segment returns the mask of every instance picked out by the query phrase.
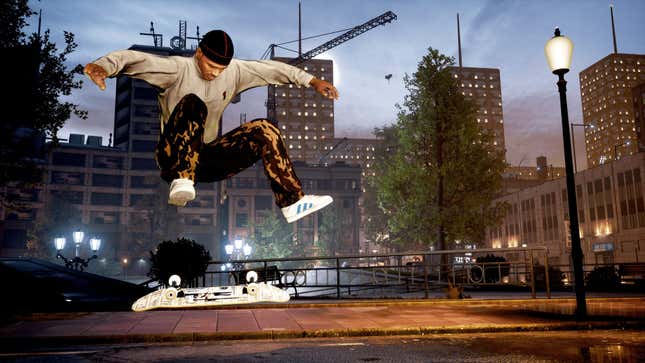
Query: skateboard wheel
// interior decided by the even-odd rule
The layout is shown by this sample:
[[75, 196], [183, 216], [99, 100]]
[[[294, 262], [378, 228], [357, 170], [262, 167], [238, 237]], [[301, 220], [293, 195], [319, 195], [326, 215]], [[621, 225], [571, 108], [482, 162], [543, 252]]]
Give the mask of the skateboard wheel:
[[168, 285], [172, 287], [177, 287], [181, 286], [181, 279], [179, 275], [171, 275], [168, 282]]
[[246, 281], [249, 283], [253, 283], [258, 281], [258, 275], [256, 271], [248, 271], [246, 275]]
[[247, 287], [247, 289], [248, 295], [252, 296], [256, 296], [258, 293], [258, 285], [254, 283], [250, 283]]
[[164, 291], [164, 295], [165, 299], [169, 300], [173, 300], [178, 297], [177, 296], [178, 292], [177, 289], [170, 287], [172, 288], [169, 288]]

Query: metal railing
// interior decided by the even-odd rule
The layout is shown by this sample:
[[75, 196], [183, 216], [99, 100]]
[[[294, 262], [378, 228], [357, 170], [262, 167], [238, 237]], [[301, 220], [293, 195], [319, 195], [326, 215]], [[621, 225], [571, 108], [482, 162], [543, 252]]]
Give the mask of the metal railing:
[[[276, 280], [267, 282], [286, 288], [294, 297], [391, 297], [409, 293], [422, 293], [426, 299], [431, 291], [453, 287], [502, 286], [518, 286], [530, 288], [532, 297], [536, 299], [536, 281], [544, 286], [548, 298], [550, 298], [548, 251], [543, 246], [526, 248], [488, 249], [474, 249], [435, 251], [422, 251], [386, 254], [266, 259], [211, 261], [206, 273], [201, 280], [201, 286], [233, 285], [240, 280], [240, 275], [249, 270], [259, 271], [277, 267], [280, 273]], [[476, 262], [487, 254], [505, 258], [503, 262]], [[243, 266], [243, 271], [226, 269], [226, 265]]]

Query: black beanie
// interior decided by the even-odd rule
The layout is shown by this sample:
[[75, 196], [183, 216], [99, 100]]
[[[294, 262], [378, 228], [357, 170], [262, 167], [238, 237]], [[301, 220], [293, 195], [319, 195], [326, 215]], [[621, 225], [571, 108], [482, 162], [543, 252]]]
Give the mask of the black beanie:
[[199, 46], [206, 57], [212, 61], [222, 65], [228, 65], [233, 57], [234, 51], [233, 42], [227, 33], [222, 30], [212, 30], [205, 34], [199, 44]]

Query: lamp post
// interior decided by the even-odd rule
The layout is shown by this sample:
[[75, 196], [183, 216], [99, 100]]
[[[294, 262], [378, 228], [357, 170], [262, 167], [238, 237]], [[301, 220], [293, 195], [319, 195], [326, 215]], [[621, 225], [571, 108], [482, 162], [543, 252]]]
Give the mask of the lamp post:
[[559, 28], [555, 28], [554, 36], [545, 44], [545, 53], [551, 71], [558, 76], [558, 80], [557, 84], [560, 96], [561, 116], [564, 147], [567, 191], [572, 247], [571, 255], [573, 262], [575, 284], [576, 304], [576, 316], [579, 318], [585, 318], [587, 314], [586, 310], [586, 306], [583, 269], [583, 253], [581, 247], [579, 230], [573, 161], [571, 150], [570, 130], [568, 116], [568, 111], [566, 97], [566, 83], [564, 76], [570, 69], [571, 60], [573, 48], [573, 44], [570, 39], [560, 34]]
[[577, 161], [575, 143], [575, 134], [573, 128], [574, 127], [583, 127], [586, 129], [587, 127], [591, 128], [595, 128], [595, 125], [591, 124], [582, 124], [572, 123], [570, 124], [571, 128], [572, 148], [573, 152], [574, 170], [575, 173], [577, 173]]
[[243, 262], [239, 262], [242, 258], [247, 259], [251, 255], [252, 251], [252, 247], [241, 239], [235, 239], [233, 244], [229, 244], [225, 245], [225, 251], [227, 255], [229, 261], [233, 260], [237, 262], [230, 266], [234, 270], [242, 270], [244, 266]]
[[84, 232], [77, 230], [72, 234], [75, 245], [75, 254], [74, 258], [69, 259], [63, 256], [60, 252], [64, 249], [66, 242], [66, 238], [61, 236], [54, 239], [54, 243], [57, 251], [56, 257], [63, 260], [66, 267], [79, 271], [83, 271], [87, 267], [90, 261], [98, 257], [96, 254], [99, 249], [101, 244], [101, 239], [94, 237], [89, 240], [89, 245], [93, 255], [86, 259], [80, 258], [80, 248], [85, 236]]

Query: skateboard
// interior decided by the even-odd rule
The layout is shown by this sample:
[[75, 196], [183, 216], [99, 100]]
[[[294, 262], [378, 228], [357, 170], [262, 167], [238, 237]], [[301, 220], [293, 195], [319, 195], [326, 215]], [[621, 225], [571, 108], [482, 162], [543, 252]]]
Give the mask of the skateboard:
[[180, 288], [181, 281], [179, 276], [175, 275], [171, 276], [169, 280], [170, 287], [151, 292], [135, 301], [132, 306], [132, 310], [137, 312], [158, 309], [182, 309], [200, 307], [210, 307], [226, 305], [245, 304], [264, 302], [288, 302], [291, 296], [284, 290], [272, 285], [264, 283], [256, 283], [258, 274], [254, 271], [250, 271], [246, 276], [248, 284], [232, 286], [221, 286], [198, 288]]

